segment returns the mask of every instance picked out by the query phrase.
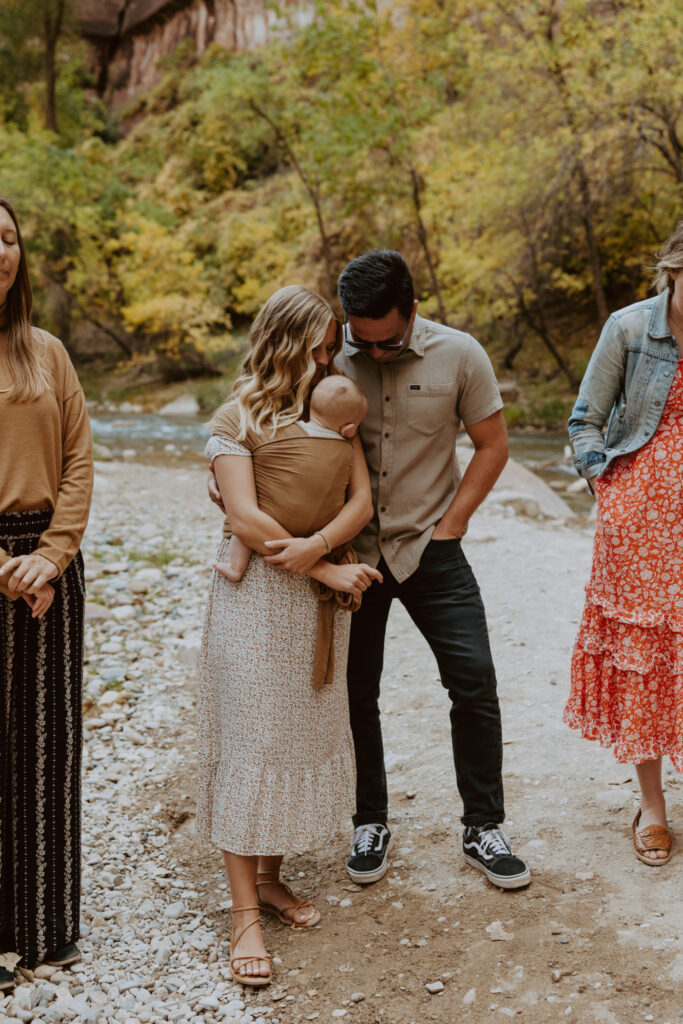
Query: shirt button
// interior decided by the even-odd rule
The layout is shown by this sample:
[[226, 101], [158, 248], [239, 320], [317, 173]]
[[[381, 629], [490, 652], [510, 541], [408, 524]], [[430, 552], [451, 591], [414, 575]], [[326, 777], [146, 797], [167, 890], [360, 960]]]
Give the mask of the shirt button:
[[384, 432], [384, 438], [387, 439], [391, 436], [390, 435], [387, 431], [385, 434]]
[[388, 402], [390, 401], [390, 396], [386, 395], [388, 396], [385, 396], [385, 401]]
[[385, 506], [381, 506], [380, 509], [381, 512], [385, 512], [386, 511], [386, 507]]
[[385, 477], [387, 476], [387, 471], [382, 471], [382, 476]]

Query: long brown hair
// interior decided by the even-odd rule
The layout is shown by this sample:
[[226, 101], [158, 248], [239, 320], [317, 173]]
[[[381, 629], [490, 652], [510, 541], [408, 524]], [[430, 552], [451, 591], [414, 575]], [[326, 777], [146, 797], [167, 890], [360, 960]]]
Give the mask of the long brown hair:
[[665, 290], [674, 291], [674, 272], [680, 272], [683, 267], [683, 219], [677, 226], [675, 230], [656, 254], [657, 260], [655, 271], [654, 284], [659, 294]]
[[45, 344], [41, 336], [32, 328], [31, 319], [33, 302], [25, 249], [17, 218], [12, 206], [6, 199], [0, 197], [0, 207], [5, 209], [13, 221], [17, 235], [20, 257], [16, 278], [7, 295], [5, 311], [5, 327], [7, 335], [7, 362], [13, 385], [10, 395], [12, 400], [20, 402], [36, 400], [50, 385], [50, 378], [43, 356]]
[[[250, 348], [244, 360], [239, 377], [235, 383], [231, 397], [237, 400], [240, 412], [240, 440], [250, 430], [260, 433], [267, 427], [274, 429], [294, 422], [302, 417], [309, 397], [310, 386], [316, 372], [313, 350], [323, 342], [330, 323], [337, 321], [334, 311], [327, 301], [315, 292], [303, 286], [291, 285], [278, 290], [265, 304], [256, 317], [249, 334]], [[341, 346], [340, 333], [338, 329], [335, 355]]]

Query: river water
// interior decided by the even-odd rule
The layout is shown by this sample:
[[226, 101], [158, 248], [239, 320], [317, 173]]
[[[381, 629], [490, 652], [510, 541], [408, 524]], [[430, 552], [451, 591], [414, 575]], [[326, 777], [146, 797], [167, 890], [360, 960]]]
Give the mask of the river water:
[[[146, 463], [174, 464], [201, 461], [203, 448], [209, 432], [206, 422], [196, 417], [174, 417], [143, 413], [136, 414], [92, 413], [91, 420], [94, 438], [109, 449], [115, 458], [130, 458]], [[586, 513], [593, 500], [586, 494], [573, 495], [565, 493], [565, 488], [577, 479], [575, 472], [567, 455], [568, 438], [562, 433], [510, 431], [510, 456], [536, 473], [556, 490], [577, 512]]]

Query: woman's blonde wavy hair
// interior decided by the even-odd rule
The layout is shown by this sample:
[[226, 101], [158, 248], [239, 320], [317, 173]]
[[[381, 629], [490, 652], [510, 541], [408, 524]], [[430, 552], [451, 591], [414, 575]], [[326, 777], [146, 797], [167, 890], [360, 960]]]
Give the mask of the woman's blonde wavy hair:
[[672, 273], [683, 269], [683, 219], [678, 225], [673, 233], [656, 254], [657, 262], [654, 269], [655, 271], [654, 284], [658, 293], [668, 290], [673, 292], [674, 286], [674, 277]]
[[27, 265], [25, 248], [16, 215], [11, 205], [7, 200], [0, 198], [0, 206], [6, 210], [15, 225], [20, 255], [20, 260], [15, 280], [7, 295], [5, 311], [5, 327], [7, 334], [6, 359], [13, 386], [9, 396], [12, 401], [25, 402], [36, 400], [51, 384], [50, 375], [44, 360], [45, 342], [39, 333], [33, 329], [31, 322], [32, 308], [32, 292]]
[[[311, 385], [316, 372], [313, 352], [323, 342], [331, 321], [338, 322], [331, 305], [317, 293], [303, 286], [293, 285], [279, 289], [261, 308], [249, 332], [250, 347], [229, 399], [237, 401], [240, 414], [240, 430], [237, 440], [243, 440], [249, 431], [261, 433], [269, 426], [273, 430], [301, 419], [307, 407]], [[341, 333], [338, 329], [334, 356], [341, 348]]]

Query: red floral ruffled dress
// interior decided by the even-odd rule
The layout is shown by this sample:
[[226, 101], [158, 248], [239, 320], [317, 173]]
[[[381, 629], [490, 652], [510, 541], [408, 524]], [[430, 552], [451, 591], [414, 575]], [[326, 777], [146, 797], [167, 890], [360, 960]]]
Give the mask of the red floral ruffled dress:
[[598, 508], [591, 577], [586, 589], [586, 603], [572, 658], [570, 696], [563, 715], [566, 723], [605, 746], [613, 746], [617, 761], [636, 764], [668, 754], [677, 771], [683, 771], [683, 360], [678, 366], [656, 435], [636, 453], [619, 458], [595, 484]]

